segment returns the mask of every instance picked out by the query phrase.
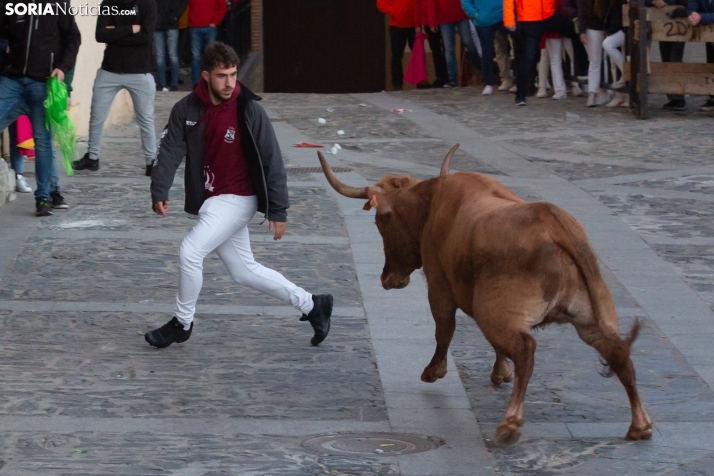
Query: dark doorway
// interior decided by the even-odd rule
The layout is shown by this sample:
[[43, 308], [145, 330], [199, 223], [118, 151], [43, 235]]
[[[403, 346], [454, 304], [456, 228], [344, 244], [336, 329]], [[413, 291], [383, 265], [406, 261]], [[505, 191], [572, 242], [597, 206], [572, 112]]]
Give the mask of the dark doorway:
[[339, 93], [372, 92], [383, 90], [385, 85], [385, 17], [376, 8], [376, 2], [364, 0], [263, 0], [264, 14], [263, 24], [264, 38], [264, 87], [266, 92]]

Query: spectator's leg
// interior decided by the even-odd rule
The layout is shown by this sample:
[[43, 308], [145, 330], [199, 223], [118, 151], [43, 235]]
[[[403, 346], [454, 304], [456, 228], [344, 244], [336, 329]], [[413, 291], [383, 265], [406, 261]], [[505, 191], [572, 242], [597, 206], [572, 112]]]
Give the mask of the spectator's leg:
[[495, 50], [495, 38], [497, 25], [483, 27], [477, 26], [476, 29], [477, 34], [481, 42], [482, 48], [481, 66], [484, 84], [487, 86], [494, 86], [493, 61], [496, 55]]
[[[603, 48], [613, 63], [619, 70], [621, 74], [623, 74], [624, 68], [624, 56], [619, 48], [623, 46], [625, 41], [625, 37], [624, 32], [621, 30], [616, 33], [607, 37], [603, 42]], [[624, 80], [620, 81], [625, 85], [624, 84]]]
[[601, 30], [595, 30], [587, 29], [586, 31], [590, 63], [588, 73], [588, 94], [598, 93], [600, 90], [601, 75], [602, 59], [602, 44], [604, 37], [604, 32]]
[[[677, 63], [682, 61], [685, 43], [686, 42], [659, 42], [660, 53], [663, 62], [670, 62]], [[667, 97], [669, 101], [684, 101], [684, 95], [674, 94], [668, 94]]]
[[[709, 63], [714, 63], [714, 42], [707, 42], [709, 43], [705, 43], [706, 55], [706, 62]], [[712, 107], [714, 107], [714, 95], [710, 95], [708, 101], [712, 103]]]
[[[502, 32], [500, 25], [496, 33], [494, 42], [496, 63], [498, 64], [500, 72], [500, 78], [502, 82], [513, 77], [511, 66], [510, 46], [507, 33]], [[484, 43], [482, 39], [482, 48]]]
[[440, 28], [444, 45], [444, 51], [448, 75], [448, 85], [454, 87], [458, 85], [458, 68], [455, 51], [455, 35], [456, 23], [446, 23], [440, 25]]
[[53, 157], [51, 170], [50, 189], [50, 194], [55, 193], [60, 193], [61, 189], [59, 183], [59, 165], [60, 155], [52, 145], [52, 155]]
[[565, 92], [565, 84], [562, 63], [562, 38], [548, 38], [546, 41], [549, 54], [550, 63], [550, 67], [555, 95], [564, 94]]
[[212, 27], [208, 26], [210, 27], [206, 27], [206, 35], [205, 39], [206, 43], [204, 45], [203, 49], [205, 50], [206, 47], [211, 44], [215, 42], [217, 37], [217, 31], [218, 33], [217, 27]]
[[542, 27], [542, 22], [521, 22], [519, 26], [519, 32], [521, 47], [521, 58], [518, 67], [517, 81], [516, 102], [525, 101], [529, 83], [530, 85], [534, 74], [540, 48], [539, 43], [544, 31]]
[[477, 46], [472, 36], [471, 29], [471, 20], [466, 19], [456, 23], [456, 26], [463, 45], [467, 50], [467, 57], [473, 68], [477, 69], [481, 69], [481, 57], [479, 54]]
[[142, 147], [146, 165], [151, 165], [156, 155], [156, 139], [154, 125], [154, 112], [155, 86], [153, 76], [148, 73], [145, 74], [138, 74], [126, 75], [126, 87], [131, 96], [135, 111], [135, 115], [141, 132]]
[[156, 59], [158, 82], [158, 87], [162, 88], [167, 85], [166, 80], [166, 31], [157, 31], [154, 32], [154, 36]]
[[403, 85], [403, 73], [402, 60], [404, 55], [404, 51], [408, 40], [408, 29], [400, 28], [389, 25], [391, 55], [391, 63], [392, 85], [395, 90], [401, 90]]
[[166, 39], [171, 75], [171, 87], [178, 87], [179, 73], [178, 36], [178, 29], [173, 29], [165, 32], [166, 34]]
[[28, 108], [28, 116], [31, 122], [35, 147], [35, 171], [37, 186], [35, 193], [36, 199], [50, 199], [50, 187], [52, 179], [54, 157], [53, 152], [51, 133], [46, 127], [46, 122], [44, 102], [47, 98], [47, 87], [45, 81], [35, 81], [28, 78], [22, 78], [26, 85], [24, 93]]
[[440, 87], [448, 83], [448, 72], [444, 53], [443, 40], [439, 29], [437, 28], [427, 36], [432, 54], [436, 77], [435, 85]]
[[0, 76], [0, 132], [16, 121], [19, 116], [28, 113], [28, 107], [24, 97], [24, 87], [22, 81]]
[[17, 145], [17, 124], [18, 123], [14, 122], [8, 126], [9, 138], [10, 136], [9, 143], [10, 149], [11, 167], [16, 175], [22, 175], [24, 171], [24, 158], [19, 152]]
[[190, 38], [191, 42], [191, 50], [192, 54], [191, 69], [192, 82], [194, 87], [198, 84], [201, 76], [200, 65], [203, 50], [202, 47], [203, 43], [202, 38], [202, 33], [200, 28], [189, 27]]
[[99, 69], [95, 78], [92, 99], [90, 118], [88, 151], [90, 160], [98, 160], [101, 152], [101, 144], [103, 136], [104, 124], [110, 112], [111, 105], [116, 95], [123, 86], [121, 82], [123, 75], [108, 72], [102, 69]]
[[538, 63], [538, 97], [546, 97], [547, 95], [546, 91], [548, 88], [548, 80], [550, 65], [550, 58], [547, 47], [540, 49], [540, 59]]

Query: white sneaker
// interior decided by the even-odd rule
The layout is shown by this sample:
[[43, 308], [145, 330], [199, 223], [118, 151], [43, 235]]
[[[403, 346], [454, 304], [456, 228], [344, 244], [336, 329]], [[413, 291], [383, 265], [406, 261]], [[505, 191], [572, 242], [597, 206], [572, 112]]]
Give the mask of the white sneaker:
[[596, 93], [592, 92], [594, 93], [588, 93], [588, 99], [587, 97], [586, 107], [595, 107], [597, 106], [596, 101]]
[[546, 88], [539, 88], [537, 93], [536, 96], [538, 98], [544, 98], [548, 96], [548, 94], [546, 90]]
[[509, 89], [513, 86], [514, 80], [513, 78], [507, 78], [503, 79], [501, 84], [498, 89], [498, 91], [509, 91]]
[[575, 97], [580, 97], [584, 96], [584, 92], [583, 91], [580, 87], [578, 83], [573, 83], [571, 91], [572, 96]]
[[620, 101], [618, 97], [614, 97], [610, 102], [605, 105], [605, 107], [610, 108], [618, 107], [620, 105]]
[[161, 91], [164, 92], [168, 92], [169, 90], [170, 89], [166, 87], [162, 87]]
[[17, 175], [16, 178], [16, 191], [20, 193], [28, 193], [32, 192], [32, 190], [28, 185], [26, 181], [22, 175]]
[[598, 106], [603, 106], [607, 104], [611, 101], [612, 95], [611, 97], [610, 91], [602, 91], [602, 90], [596, 94], [596, 102]]
[[625, 87], [626, 85], [625, 81], [622, 79], [612, 83], [611, 85], [612, 89], [621, 89]]
[[489, 85], [487, 85], [482, 92], [482, 95], [492, 95], [493, 93], [493, 87]]
[[566, 92], [562, 90], [560, 90], [555, 93], [552, 98], [555, 100], [559, 100], [566, 99]]

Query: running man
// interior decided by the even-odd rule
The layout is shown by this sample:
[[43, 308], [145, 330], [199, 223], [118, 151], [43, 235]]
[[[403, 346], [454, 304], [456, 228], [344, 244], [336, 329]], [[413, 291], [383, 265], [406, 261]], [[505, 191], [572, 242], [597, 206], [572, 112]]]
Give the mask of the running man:
[[145, 334], [145, 340], [152, 346], [159, 348], [187, 341], [191, 335], [196, 304], [203, 283], [202, 266], [205, 257], [214, 249], [235, 281], [291, 304], [303, 314], [301, 320], [310, 321], [315, 333], [310, 343], [317, 346], [329, 333], [333, 299], [332, 294], [312, 295], [289, 281], [276, 271], [266, 268], [255, 261], [250, 246], [248, 224], [257, 211], [264, 213], [275, 240], [280, 240], [286, 231], [288, 200], [287, 177], [275, 133], [265, 111], [257, 102], [259, 98], [237, 81], [238, 56], [232, 47], [217, 41], [206, 48], [201, 61], [201, 79], [193, 92], [174, 106], [160, 142], [158, 154], [152, 168], [151, 187], [153, 211], [165, 217], [169, 206], [169, 191], [178, 167], [185, 156], [185, 211], [199, 216], [198, 222], [184, 239], [179, 250], [179, 282], [174, 316], [166, 325]]

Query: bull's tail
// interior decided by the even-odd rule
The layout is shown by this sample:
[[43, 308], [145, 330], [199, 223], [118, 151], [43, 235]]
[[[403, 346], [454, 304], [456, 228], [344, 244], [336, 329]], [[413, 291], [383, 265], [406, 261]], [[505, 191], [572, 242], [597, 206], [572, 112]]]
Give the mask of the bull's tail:
[[552, 238], [556, 244], [569, 254], [582, 276], [588, 291], [595, 320], [605, 339], [601, 344], [602, 349], [598, 349], [602, 355], [609, 356], [604, 364], [608, 369], [616, 372], [621, 364], [628, 359], [631, 345], [637, 337], [640, 329], [640, 324], [637, 320], [625, 339], [621, 339], [617, 330], [617, 313], [611, 293], [600, 272], [596, 256], [580, 223], [571, 215], [555, 206], [549, 205], [551, 215], [555, 218], [557, 225], [554, 230]]

